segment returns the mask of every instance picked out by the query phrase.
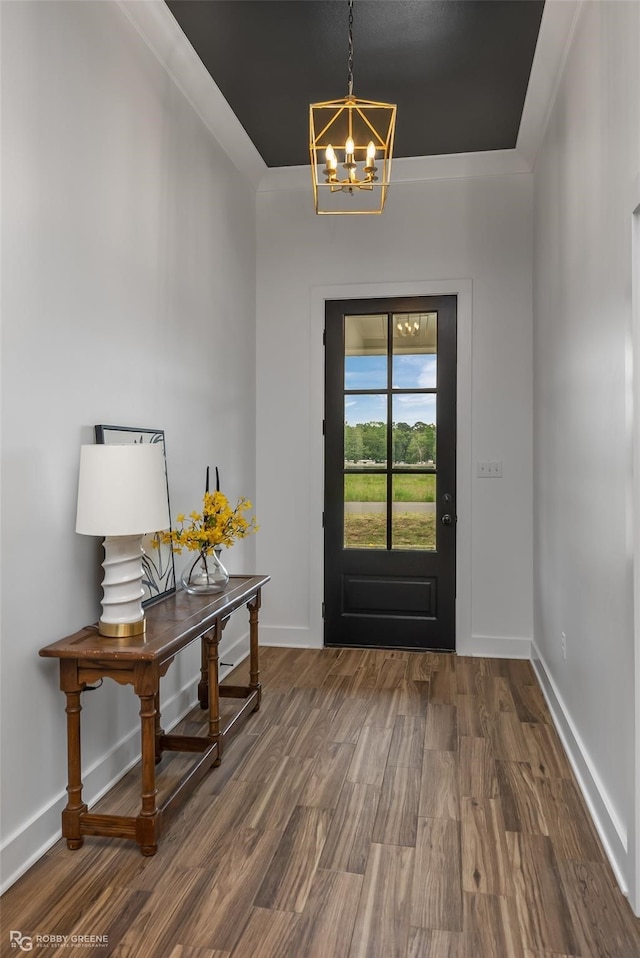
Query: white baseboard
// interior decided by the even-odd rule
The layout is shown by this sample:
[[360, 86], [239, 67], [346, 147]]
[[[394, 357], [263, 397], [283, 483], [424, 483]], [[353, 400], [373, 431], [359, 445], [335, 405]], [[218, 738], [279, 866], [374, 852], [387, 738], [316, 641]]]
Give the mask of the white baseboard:
[[472, 635], [468, 642], [459, 641], [456, 651], [459, 655], [479, 656], [493, 658], [508, 658], [531, 659], [531, 639], [522, 637], [511, 637], [476, 635]]
[[316, 636], [310, 627], [272, 626], [260, 623], [260, 646], [267, 646], [288, 648], [317, 649], [323, 648], [323, 641], [322, 636]]
[[[67, 794], [64, 790], [4, 840], [0, 848], [2, 875], [0, 882], [0, 895], [5, 891], [59, 840], [61, 832], [61, 814], [66, 804]], [[140, 760], [139, 740], [140, 732], [137, 726], [83, 772], [83, 798], [90, 807], [105, 794]], [[162, 703], [162, 722], [167, 731], [176, 725], [197, 703], [199, 672], [168, 700]], [[247, 632], [228, 647], [221, 643], [220, 658], [224, 661], [233, 661], [234, 668], [249, 654], [249, 636]], [[219, 668], [221, 680], [231, 671], [231, 666]]]
[[[529, 659], [531, 655], [531, 638], [472, 635], [470, 639], [464, 640], [459, 637], [456, 652], [461, 655]], [[260, 645], [267, 646], [289, 648], [314, 649], [324, 648], [322, 636], [317, 636], [310, 627], [273, 626], [260, 624]]]
[[537, 646], [532, 642], [532, 663], [556, 727], [578, 782], [580, 788], [621, 890], [628, 897], [625, 863], [629, 855], [627, 831], [614, 808], [604, 784], [574, 724], [570, 714]]

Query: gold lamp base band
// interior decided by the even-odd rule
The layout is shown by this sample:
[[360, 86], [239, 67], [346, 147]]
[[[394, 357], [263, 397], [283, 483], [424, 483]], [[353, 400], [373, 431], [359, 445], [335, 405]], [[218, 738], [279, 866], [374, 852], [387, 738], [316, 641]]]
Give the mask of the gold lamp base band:
[[122, 638], [140, 635], [144, 635], [146, 631], [146, 620], [143, 618], [134, 622], [126, 623], [108, 623], [100, 620], [98, 624], [98, 631], [100, 635], [113, 638]]

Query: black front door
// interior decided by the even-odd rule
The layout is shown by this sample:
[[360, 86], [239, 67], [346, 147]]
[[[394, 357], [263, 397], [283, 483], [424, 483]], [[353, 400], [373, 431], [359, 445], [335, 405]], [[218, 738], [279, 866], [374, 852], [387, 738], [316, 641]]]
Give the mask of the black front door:
[[331, 301], [326, 304], [325, 353], [325, 509], [324, 513], [325, 645], [342, 646], [453, 650], [455, 646], [456, 296], [439, 296], [404, 299]]

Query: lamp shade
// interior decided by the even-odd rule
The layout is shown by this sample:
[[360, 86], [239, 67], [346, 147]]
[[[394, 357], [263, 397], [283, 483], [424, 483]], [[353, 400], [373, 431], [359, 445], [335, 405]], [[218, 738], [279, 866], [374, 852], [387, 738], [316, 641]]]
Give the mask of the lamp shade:
[[124, 536], [148, 533], [168, 528], [170, 524], [164, 456], [161, 446], [154, 444], [137, 444], [87, 445], [81, 447], [76, 527], [76, 532], [87, 535], [110, 536]]

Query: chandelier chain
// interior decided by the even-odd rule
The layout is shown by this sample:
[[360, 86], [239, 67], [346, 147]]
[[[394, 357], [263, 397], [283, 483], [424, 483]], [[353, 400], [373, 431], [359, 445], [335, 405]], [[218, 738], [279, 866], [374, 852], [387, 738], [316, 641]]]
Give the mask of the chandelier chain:
[[353, 0], [349, 0], [348, 29], [348, 96], [353, 96]]

